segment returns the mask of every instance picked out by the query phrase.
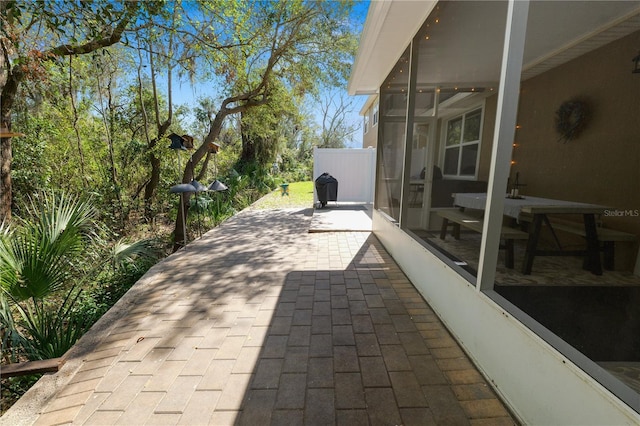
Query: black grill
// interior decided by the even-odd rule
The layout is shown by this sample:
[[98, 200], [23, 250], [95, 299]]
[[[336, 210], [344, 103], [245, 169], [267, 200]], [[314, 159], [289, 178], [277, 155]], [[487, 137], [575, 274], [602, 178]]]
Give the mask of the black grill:
[[328, 201], [337, 201], [338, 183], [337, 179], [336, 179], [328, 173], [325, 172], [321, 175], [315, 180], [315, 187], [319, 202], [322, 207], [326, 206]]

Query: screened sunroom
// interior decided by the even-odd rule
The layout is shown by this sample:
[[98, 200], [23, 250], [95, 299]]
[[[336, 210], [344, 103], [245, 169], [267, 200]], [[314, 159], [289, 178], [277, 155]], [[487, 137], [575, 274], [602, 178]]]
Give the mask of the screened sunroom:
[[382, 2], [371, 5], [349, 87], [351, 94], [379, 94], [379, 111], [374, 232], [513, 409], [528, 424], [638, 422], [640, 407], [640, 276], [638, 241], [640, 237], [640, 58], [640, 6], [639, 2], [583, 1], [444, 1], [436, 2]]

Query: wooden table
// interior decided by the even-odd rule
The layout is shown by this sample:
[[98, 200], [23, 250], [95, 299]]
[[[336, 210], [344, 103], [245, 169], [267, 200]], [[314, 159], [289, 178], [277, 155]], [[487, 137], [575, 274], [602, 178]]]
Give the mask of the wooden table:
[[[584, 256], [583, 268], [588, 270], [597, 275], [602, 275], [602, 266], [599, 253], [599, 244], [595, 216], [603, 214], [607, 207], [598, 205], [569, 201], [526, 196], [518, 199], [504, 197], [504, 215], [520, 220], [526, 217], [531, 221], [528, 231], [529, 235], [526, 248], [522, 271], [526, 275], [531, 274], [533, 263], [535, 256]], [[584, 227], [586, 246], [584, 250], [539, 250], [537, 246], [543, 222], [552, 227], [547, 217], [551, 214], [555, 215], [568, 214], [582, 214]], [[460, 207], [484, 210], [487, 198], [487, 193], [460, 193], [454, 195], [454, 204]]]

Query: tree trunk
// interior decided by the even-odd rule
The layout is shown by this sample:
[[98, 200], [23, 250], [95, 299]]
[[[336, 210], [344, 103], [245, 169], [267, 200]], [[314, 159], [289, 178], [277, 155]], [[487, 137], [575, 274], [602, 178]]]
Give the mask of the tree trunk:
[[[206, 155], [209, 151], [209, 144], [217, 139], [223, 126], [224, 120], [230, 112], [223, 106], [210, 123], [210, 130], [203, 142], [195, 152], [191, 156], [190, 161], [187, 161], [183, 173], [182, 183], [188, 183], [193, 179], [195, 168]], [[174, 238], [174, 242], [173, 251], [176, 251], [185, 245], [186, 237], [186, 223], [188, 218], [189, 206], [189, 201], [192, 194], [186, 193], [179, 198], [183, 206], [179, 206], [173, 234]]]
[[[0, 223], [11, 221], [12, 195], [12, 181], [11, 177], [12, 161], [12, 142], [11, 138], [0, 138]], [[23, 76], [18, 70], [8, 74], [4, 86], [0, 95], [0, 126], [11, 130], [11, 112], [18, 88]]]
[[239, 169], [243, 172], [248, 165], [256, 163], [257, 159], [256, 142], [253, 137], [248, 135], [244, 132], [241, 132], [242, 140], [242, 150], [238, 162]]
[[159, 157], [152, 153], [149, 154], [149, 159], [151, 167], [151, 175], [149, 180], [145, 187], [144, 197], [145, 211], [145, 217], [147, 221], [151, 221], [153, 219], [152, 208], [153, 197], [156, 190], [159, 184], [160, 180], [160, 175], [161, 161]]
[[[258, 88], [248, 93], [233, 97], [228, 98], [223, 101], [221, 107], [210, 124], [210, 128], [209, 132], [200, 146], [191, 156], [184, 169], [182, 183], [189, 183], [193, 178], [195, 168], [210, 150], [210, 146], [219, 136], [226, 116], [243, 112], [251, 108], [263, 105], [267, 103], [268, 97], [264, 95], [260, 96], [260, 90], [264, 89], [265, 84], [260, 84]], [[188, 207], [189, 196], [181, 197], [184, 209], [179, 209], [174, 230], [174, 252], [181, 248], [185, 239], [185, 225], [188, 214]], [[242, 104], [228, 108], [228, 105], [233, 105], [241, 102]], [[265, 72], [263, 78], [266, 79], [269, 73]], [[270, 67], [273, 67], [275, 63], [270, 61]], [[184, 221], [182, 215], [182, 211], [184, 211]]]
[[11, 138], [1, 138], [0, 141], [1, 174], [0, 187], [0, 223], [9, 222], [11, 219], [12, 193], [11, 168], [12, 160], [12, 153]]
[[[145, 134], [147, 138], [147, 148], [150, 153], [151, 176], [145, 188], [144, 200], [145, 206], [145, 217], [147, 221], [152, 221], [151, 208], [155, 193], [159, 184], [161, 164], [160, 159], [152, 152], [157, 144], [166, 134], [172, 123], [173, 110], [172, 105], [172, 69], [170, 65], [167, 70], [168, 103], [167, 112], [167, 119], [161, 123], [160, 118], [160, 110], [155, 68], [151, 45], [149, 47], [149, 62], [151, 70], [151, 78], [154, 100], [154, 111], [158, 128], [156, 137], [150, 141], [149, 135], [148, 122], [148, 118], [142, 95], [142, 81], [141, 76], [142, 58], [140, 53], [140, 62], [138, 74], [140, 103], [143, 114], [145, 129]], [[169, 51], [173, 42], [173, 37], [171, 37], [169, 43]]]
[[69, 95], [73, 113], [73, 127], [75, 132], [77, 145], [82, 177], [83, 184], [87, 187], [89, 187], [88, 177], [86, 173], [85, 166], [85, 162], [81, 138], [78, 126], [79, 117], [75, 101], [75, 93], [73, 87], [73, 73], [72, 60], [73, 56], [69, 56]]

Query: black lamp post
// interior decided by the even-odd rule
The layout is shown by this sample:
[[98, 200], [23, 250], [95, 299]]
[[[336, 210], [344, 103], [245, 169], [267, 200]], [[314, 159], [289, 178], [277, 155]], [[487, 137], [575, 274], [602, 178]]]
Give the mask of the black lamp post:
[[197, 191], [196, 187], [190, 184], [180, 184], [170, 187], [170, 193], [176, 193], [180, 194], [180, 206], [182, 215], [183, 233], [183, 247], [186, 247], [187, 239], [186, 219], [185, 215], [184, 206], [184, 194]]
[[[172, 186], [169, 193], [178, 193], [181, 197], [180, 204], [182, 216], [182, 222], [184, 233], [183, 245], [186, 246], [187, 239], [186, 218], [184, 207], [184, 193], [192, 193], [196, 194], [196, 205], [198, 201], [197, 193], [206, 191], [217, 192], [228, 190], [228, 187], [214, 177], [214, 181], [208, 187], [203, 185], [195, 179], [195, 173], [193, 161], [193, 155], [187, 160], [191, 163], [192, 179], [190, 183], [184, 183]], [[189, 149], [193, 149], [193, 138], [187, 135], [181, 136], [175, 133], [171, 133], [168, 137], [171, 141], [169, 148], [179, 153], [181, 151], [185, 151]], [[215, 156], [221, 147], [217, 143], [211, 142], [208, 147], [210, 153], [214, 155], [214, 161], [216, 176], [217, 174], [217, 162]], [[198, 229], [200, 236], [202, 236], [200, 226], [199, 204], [197, 205], [198, 221]], [[178, 156], [178, 167], [180, 167], [179, 155]]]

